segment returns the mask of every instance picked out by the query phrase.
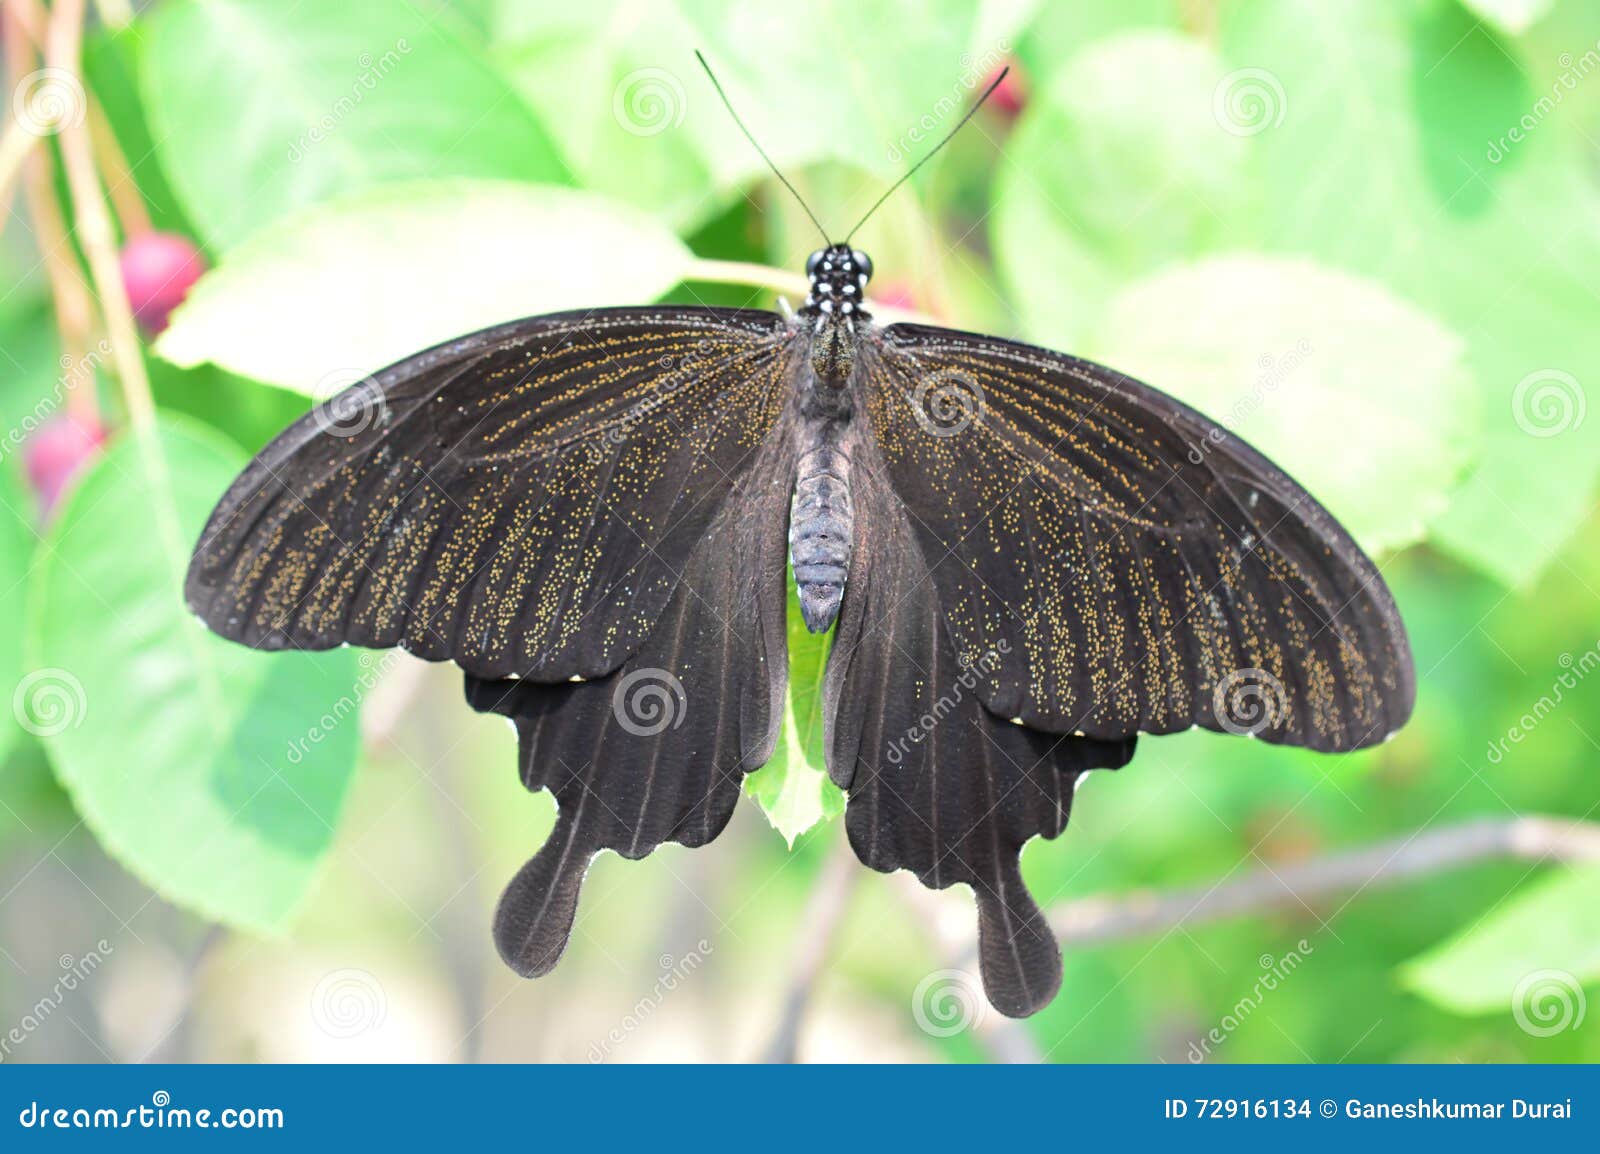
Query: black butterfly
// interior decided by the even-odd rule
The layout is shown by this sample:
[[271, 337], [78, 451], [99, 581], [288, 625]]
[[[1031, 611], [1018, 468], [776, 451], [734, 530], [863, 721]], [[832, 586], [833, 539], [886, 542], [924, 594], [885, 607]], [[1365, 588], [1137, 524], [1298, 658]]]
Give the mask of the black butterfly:
[[1314, 499], [1264, 457], [1192, 409], [1111, 369], [1023, 344], [920, 325], [875, 326], [862, 296], [873, 264], [849, 244], [831, 244], [809, 258], [810, 293], [797, 315], [698, 307], [611, 309], [530, 318], [480, 332], [403, 360], [312, 411], [267, 447], [224, 496], [205, 529], [187, 578], [188, 603], [218, 633], [259, 648], [399, 647], [464, 668], [470, 705], [514, 720], [524, 785], [552, 790], [560, 808], [554, 833], [505, 890], [494, 924], [499, 952], [524, 976], [550, 971], [568, 942], [587, 865], [602, 848], [640, 859], [665, 841], [704, 845], [727, 825], [744, 777], [772, 755], [785, 702], [787, 578], [792, 570], [808, 629], [836, 628], [822, 702], [829, 775], [848, 796], [846, 831], [859, 858], [877, 871], [911, 870], [931, 888], [966, 882], [977, 896], [982, 978], [993, 1005], [1014, 1017], [1042, 1008], [1060, 986], [1060, 951], [1017, 866], [1025, 842], [1061, 833], [1082, 775], [1128, 762], [1138, 732], [1170, 733], [1198, 725], [1331, 752], [1383, 741], [1409, 717], [1415, 690], [1410, 651], [1394, 602], [1373, 564]]

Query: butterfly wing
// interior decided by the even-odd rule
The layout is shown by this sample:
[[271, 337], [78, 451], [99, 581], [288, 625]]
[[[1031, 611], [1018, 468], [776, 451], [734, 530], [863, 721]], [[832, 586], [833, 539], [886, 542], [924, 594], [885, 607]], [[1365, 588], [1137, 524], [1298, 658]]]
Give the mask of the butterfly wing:
[[1005, 341], [921, 326], [897, 325], [884, 330], [865, 360], [863, 403], [887, 479], [923, 548], [957, 654], [968, 659], [1007, 646], [979, 692], [991, 712], [1049, 732], [1116, 738], [1137, 732], [1166, 733], [1198, 725], [1321, 750], [1349, 750], [1382, 741], [1410, 716], [1415, 670], [1396, 606], [1378, 571], [1335, 520], [1291, 478], [1231, 433], [1169, 397], [1102, 366]]
[[556, 681], [607, 674], [638, 649], [667, 608], [691, 551], [752, 465], [787, 404], [792, 336], [776, 315], [755, 311], [663, 308], [590, 311], [513, 322], [419, 354], [357, 384], [290, 427], [256, 458], [219, 503], [204, 531], [187, 576], [187, 601], [215, 632], [260, 648], [403, 647], [429, 660], [452, 659], [473, 675]]
[[882, 873], [907, 868], [932, 889], [966, 882], [978, 899], [980, 968], [988, 997], [999, 1010], [1014, 1017], [1033, 1013], [1053, 999], [1061, 980], [1060, 951], [1041, 911], [1023, 884], [1019, 869], [1020, 850], [1032, 836], [1055, 837], [1065, 828], [1076, 784], [1088, 769], [1120, 767], [1133, 755], [1134, 738], [1104, 740], [1038, 732], [997, 717], [981, 705], [983, 686], [1000, 670], [1001, 651], [959, 660], [946, 626], [938, 588], [929, 580], [930, 562], [903, 509], [864, 445], [853, 485], [856, 511], [855, 556], [825, 677], [824, 714], [829, 775], [847, 793], [846, 832], [859, 859]]
[[718, 835], [731, 816], [744, 774], [764, 765], [775, 746], [787, 679], [785, 519], [795, 474], [792, 440], [781, 430], [767, 441], [736, 498], [726, 503], [692, 551], [656, 630], [617, 671], [592, 681], [552, 685], [523, 680], [466, 679], [469, 704], [509, 716], [518, 728], [522, 777], [528, 789], [550, 788], [558, 803], [558, 820], [550, 838], [507, 887], [495, 916], [495, 942], [508, 964], [527, 977], [543, 974], [556, 964], [572, 932], [582, 877], [597, 851], [608, 848], [630, 858], [642, 857], [667, 840], [698, 847]]
[[496, 943], [511, 966], [529, 977], [552, 968], [568, 941], [587, 864], [601, 848], [640, 858], [666, 840], [697, 846], [714, 838], [730, 817], [742, 775], [764, 763], [774, 747], [786, 680], [784, 531], [795, 468], [789, 431], [793, 338], [777, 316], [758, 312], [677, 308], [603, 311], [523, 320], [427, 351], [373, 376], [301, 420], [265, 449], [222, 499], [202, 535], [186, 584], [190, 605], [217, 632], [259, 647], [401, 646], [430, 659], [452, 659], [466, 670], [469, 703], [510, 717], [518, 730], [522, 779], [530, 790], [551, 788], [560, 806], [555, 832], [506, 889], [495, 922]]

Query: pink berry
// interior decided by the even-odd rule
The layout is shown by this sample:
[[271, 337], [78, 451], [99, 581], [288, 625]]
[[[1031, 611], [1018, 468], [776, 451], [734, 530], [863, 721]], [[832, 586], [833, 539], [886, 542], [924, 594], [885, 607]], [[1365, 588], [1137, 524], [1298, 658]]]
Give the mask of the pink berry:
[[[1009, 62], [1010, 70], [994, 91], [989, 100], [989, 105], [1008, 119], [1015, 119], [1023, 111], [1027, 97], [1027, 85], [1018, 63], [1013, 60]], [[984, 83], [993, 83], [994, 73]]]
[[171, 233], [147, 232], [130, 238], [123, 247], [120, 260], [123, 280], [135, 317], [144, 329], [153, 335], [165, 329], [171, 311], [183, 300], [189, 289], [205, 270], [205, 261], [193, 243], [185, 237]]
[[38, 495], [42, 510], [49, 513], [74, 475], [98, 453], [106, 438], [105, 431], [94, 418], [63, 415], [51, 418], [29, 436], [24, 445], [24, 464], [29, 483]]

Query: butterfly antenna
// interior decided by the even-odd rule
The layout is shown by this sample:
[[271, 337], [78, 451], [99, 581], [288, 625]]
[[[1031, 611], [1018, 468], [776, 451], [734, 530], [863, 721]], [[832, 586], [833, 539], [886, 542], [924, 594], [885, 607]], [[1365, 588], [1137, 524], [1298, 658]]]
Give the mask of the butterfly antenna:
[[968, 123], [1004, 80], [1011, 69], [1008, 65], [1001, 71], [957, 124], [930, 150], [884, 192], [846, 236], [843, 243], [848, 245], [851, 239], [883, 203], [935, 155]]
[[791, 182], [784, 176], [758, 142], [739, 116], [703, 54], [697, 49], [695, 54], [728, 112], [743, 134], [774, 174], [799, 204], [823, 237], [825, 247], [832, 244], [825, 229]]

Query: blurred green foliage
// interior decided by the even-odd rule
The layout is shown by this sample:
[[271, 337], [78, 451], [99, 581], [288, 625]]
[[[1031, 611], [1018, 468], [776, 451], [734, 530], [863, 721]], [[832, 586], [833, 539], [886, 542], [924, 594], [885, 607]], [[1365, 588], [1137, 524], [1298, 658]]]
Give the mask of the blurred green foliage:
[[[212, 639], [184, 613], [178, 592], [188, 544], [247, 453], [328, 389], [442, 337], [532, 312], [659, 299], [770, 306], [773, 292], [719, 279], [707, 259], [797, 271], [816, 238], [727, 119], [691, 56], [705, 49], [750, 126], [833, 230], [847, 228], [1006, 61], [1018, 67], [1021, 113], [993, 106], [862, 231], [881, 293], [941, 320], [1107, 360], [1225, 420], [1310, 486], [1380, 558], [1411, 631], [1421, 683], [1416, 720], [1381, 750], [1328, 758], [1201, 733], [1146, 740], [1130, 769], [1089, 782], [1067, 835], [1024, 856], [1036, 892], [1055, 901], [1140, 887], [1210, 886], [1247, 871], [1474, 818], [1543, 813], [1591, 817], [1600, 797], [1600, 524], [1600, 419], [1584, 419], [1600, 338], [1600, 15], [1583, 0], [1143, 0], [1133, 3], [950, 0], [782, 7], [739, 0], [563, 5], [541, 0], [284, 5], [267, 0], [158, 0], [122, 30], [91, 30], [85, 70], [156, 227], [195, 237], [215, 265], [148, 357], [160, 429], [121, 435], [47, 520], [23, 482], [20, 439], [0, 459], [0, 688], [64, 670], [84, 705], [61, 730], [0, 714], [0, 891], [21, 886], [59, 845], [85, 871], [99, 846], [167, 902], [246, 933], [291, 932], [290, 960], [362, 946], [455, 989], [469, 1020], [499, 970], [425, 945], [485, 933], [492, 894], [548, 828], [551, 807], [517, 788], [510, 736], [460, 707], [447, 678], [431, 677], [416, 712], [363, 743], [352, 713], [304, 745], [338, 701], [361, 705], [367, 682], [354, 654], [262, 657]], [[1068, 952], [1064, 994], [1024, 1029], [1051, 1060], [1191, 1058], [1197, 1040], [1232, 1019], [1211, 1060], [1600, 1060], [1599, 1029], [1529, 1030], [1516, 1009], [1524, 979], [1548, 971], [1600, 983], [1594, 871], [1494, 862], [1298, 909]], [[783, 745], [749, 790], [792, 845], [743, 821], [713, 850], [597, 865], [589, 918], [561, 972], [534, 987], [507, 987], [554, 1041], [486, 1040], [491, 1055], [583, 1057], [587, 1029], [634, 1004], [681, 924], [700, 924], [717, 944], [708, 1019], [771, 1011], [805, 895], [839, 829], [839, 796], [820, 776], [815, 700], [824, 647], [800, 633]], [[890, 882], [862, 880], [817, 1011], [836, 1056], [983, 1058], [977, 1035], [927, 1036], [910, 1024], [910, 990], [946, 960]], [[27, 228], [9, 228], [0, 255], [0, 419], [15, 432], [58, 392], [65, 371]], [[1305, 956], [1282, 988], [1240, 1014], [1259, 976], [1293, 950]], [[8, 1006], [22, 987], [0, 971]]]

